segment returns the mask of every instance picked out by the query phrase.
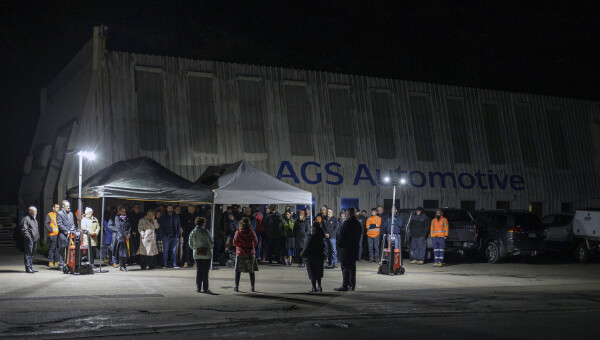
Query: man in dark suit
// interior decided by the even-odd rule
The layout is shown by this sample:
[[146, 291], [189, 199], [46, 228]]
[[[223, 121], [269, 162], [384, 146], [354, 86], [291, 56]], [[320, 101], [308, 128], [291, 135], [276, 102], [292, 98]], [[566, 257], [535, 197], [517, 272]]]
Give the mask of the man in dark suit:
[[59, 268], [61, 272], [65, 263], [66, 250], [68, 246], [68, 239], [67, 239], [69, 231], [74, 230], [75, 226], [73, 214], [70, 210], [70, 204], [68, 200], [62, 200], [62, 208], [57, 214], [56, 220], [59, 230], [59, 238], [60, 260]]
[[362, 231], [362, 227], [355, 215], [355, 208], [350, 208], [348, 211], [348, 216], [350, 216], [339, 229], [338, 242], [339, 251], [338, 256], [341, 263], [341, 267], [343, 276], [343, 282], [341, 287], [333, 289], [336, 291], [346, 291], [350, 290], [354, 291], [356, 286], [356, 262], [359, 257], [359, 247]]

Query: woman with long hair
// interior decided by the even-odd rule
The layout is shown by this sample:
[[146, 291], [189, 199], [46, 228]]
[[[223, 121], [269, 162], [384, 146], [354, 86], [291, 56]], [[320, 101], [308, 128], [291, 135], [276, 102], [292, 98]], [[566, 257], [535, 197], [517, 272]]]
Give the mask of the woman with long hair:
[[255, 271], [258, 271], [258, 267], [255, 252], [255, 248], [258, 244], [258, 240], [256, 234], [252, 228], [250, 220], [246, 217], [243, 217], [239, 223], [239, 227], [234, 236], [233, 240], [233, 244], [236, 248], [235, 275], [235, 286], [234, 291], [237, 293], [242, 272], [249, 273], [251, 285], [251, 291], [255, 292]]

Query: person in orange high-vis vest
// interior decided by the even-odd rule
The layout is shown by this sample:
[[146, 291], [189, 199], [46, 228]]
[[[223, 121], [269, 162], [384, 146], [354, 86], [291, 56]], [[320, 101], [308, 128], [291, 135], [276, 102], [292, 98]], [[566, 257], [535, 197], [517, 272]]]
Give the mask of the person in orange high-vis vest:
[[48, 266], [52, 268], [58, 267], [60, 259], [60, 253], [58, 245], [58, 235], [59, 231], [56, 219], [57, 213], [60, 209], [59, 204], [53, 204], [52, 211], [48, 213], [45, 219], [45, 226], [48, 232], [49, 256], [48, 254], [49, 261]]
[[368, 238], [369, 261], [379, 262], [379, 239], [381, 223], [381, 218], [377, 214], [377, 209], [373, 208], [371, 212], [371, 216], [367, 220], [365, 225], [366, 231]]
[[443, 215], [442, 210], [437, 210], [434, 218], [432, 219], [430, 227], [430, 235], [432, 239], [434, 254], [434, 267], [439, 267], [443, 266], [444, 255], [445, 249], [445, 241], [449, 231], [449, 226], [448, 221]]

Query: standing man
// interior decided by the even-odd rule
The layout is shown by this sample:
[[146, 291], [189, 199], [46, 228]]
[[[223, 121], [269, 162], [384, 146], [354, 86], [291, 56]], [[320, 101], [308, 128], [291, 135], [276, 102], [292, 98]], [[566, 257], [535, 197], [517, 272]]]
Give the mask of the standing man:
[[357, 261], [361, 262], [363, 251], [363, 241], [365, 229], [366, 221], [366, 217], [363, 216], [357, 208], [355, 208], [355, 213], [354, 215], [361, 225], [361, 233], [359, 247], [358, 257]]
[[[401, 231], [403, 221], [401, 216], [397, 212], [394, 206], [392, 206], [391, 214], [387, 216], [387, 220], [383, 224], [382, 228], [383, 230], [383, 234], [390, 235], [393, 230], [394, 237], [394, 247], [397, 249], [401, 249], [401, 245], [398, 244], [399, 238]], [[392, 226], [391, 228], [392, 220], [392, 214], [394, 217], [394, 226], [392, 230]]]
[[298, 259], [298, 268], [304, 268], [305, 266], [301, 254], [305, 245], [307, 236], [310, 235], [311, 230], [311, 226], [310, 222], [306, 219], [305, 210], [300, 210], [298, 215], [298, 219], [294, 223], [293, 233], [295, 238], [296, 255]]
[[[322, 223], [323, 221], [323, 220], [327, 219], [327, 209], [328, 209], [326, 205], [322, 205], [324, 206], [321, 206], [319, 215], [316, 216], [316, 222]], [[324, 227], [324, 225], [321, 226]]]
[[39, 272], [33, 268], [33, 262], [34, 252], [36, 248], [40, 238], [38, 222], [36, 221], [37, 209], [33, 206], [28, 207], [28, 214], [21, 221], [21, 231], [23, 235], [24, 243], [24, 260], [25, 268], [27, 273], [32, 273]]
[[48, 256], [49, 260], [49, 268], [55, 268], [59, 266], [60, 258], [60, 254], [58, 244], [58, 237], [59, 231], [57, 223], [57, 214], [60, 208], [59, 204], [52, 204], [52, 211], [47, 214], [45, 220], [45, 226], [48, 232], [49, 254]]
[[373, 208], [371, 212], [371, 217], [368, 218], [366, 224], [366, 231], [368, 238], [369, 262], [379, 262], [379, 239], [381, 223], [381, 218], [377, 214], [377, 209]]
[[327, 219], [324, 221], [322, 223], [325, 233], [325, 245], [328, 263], [328, 265], [324, 268], [331, 269], [337, 268], [337, 247], [336, 243], [338, 228], [339, 227], [337, 218], [334, 215], [333, 211], [330, 207], [327, 211]]
[[417, 207], [415, 214], [411, 219], [409, 228], [410, 232], [411, 242], [411, 251], [413, 260], [409, 263], [422, 265], [424, 263], [426, 252], [426, 242], [430, 229], [430, 222], [422, 207]]
[[140, 219], [144, 217], [144, 214], [140, 210], [140, 205], [137, 203], [135, 203], [132, 208], [127, 214], [127, 219], [130, 225], [131, 233], [129, 259], [130, 264], [137, 264], [140, 262], [137, 254], [140, 244], [140, 237], [138, 227]]
[[189, 237], [191, 233], [195, 227], [195, 220], [199, 215], [196, 210], [195, 206], [190, 204], [187, 208], [187, 211], [183, 212], [180, 216], [181, 221], [183, 229], [183, 254], [182, 258], [183, 262], [183, 267], [186, 268], [189, 266], [194, 268], [194, 260], [192, 250], [189, 245]]
[[278, 263], [282, 263], [280, 260], [281, 251], [281, 247], [280, 241], [282, 233], [280, 227], [281, 222], [282, 218], [279, 212], [277, 210], [278, 206], [274, 204], [270, 206], [270, 213], [267, 213], [264, 219], [264, 227], [266, 239], [265, 250], [265, 259], [269, 261], [269, 264], [272, 264], [275, 255], [275, 259]]
[[70, 210], [70, 204], [68, 200], [62, 200], [62, 208], [57, 214], [57, 223], [59, 230], [60, 263], [59, 266], [60, 271], [62, 271], [65, 263], [65, 258], [68, 245], [68, 235], [69, 231], [74, 230], [75, 226], [73, 214]]
[[262, 261], [262, 246], [264, 235], [263, 218], [263, 214], [262, 212], [258, 210], [256, 205], [254, 205], [252, 209], [253, 216], [256, 223], [255, 233], [256, 233], [258, 240], [258, 244], [256, 248], [256, 256], [258, 262]]
[[434, 267], [442, 267], [444, 258], [445, 246], [445, 241], [449, 230], [448, 221], [443, 215], [443, 210], [437, 209], [435, 218], [431, 221], [430, 234], [431, 234], [434, 252]]
[[178, 215], [175, 214], [173, 205], [167, 205], [167, 213], [161, 218], [160, 223], [160, 228], [163, 232], [163, 242], [164, 246], [163, 259], [163, 268], [167, 268], [168, 259], [170, 254], [171, 254], [173, 266], [174, 269], [178, 269], [176, 261], [176, 253], [178, 245], [178, 239], [180, 235], [181, 231], [181, 223]]
[[349, 218], [343, 223], [339, 230], [339, 255], [343, 277], [343, 282], [341, 287], [333, 289], [336, 291], [354, 291], [356, 286], [356, 262], [358, 258], [359, 245], [362, 232], [362, 228], [360, 223], [355, 216], [355, 208], [349, 208], [348, 211]]

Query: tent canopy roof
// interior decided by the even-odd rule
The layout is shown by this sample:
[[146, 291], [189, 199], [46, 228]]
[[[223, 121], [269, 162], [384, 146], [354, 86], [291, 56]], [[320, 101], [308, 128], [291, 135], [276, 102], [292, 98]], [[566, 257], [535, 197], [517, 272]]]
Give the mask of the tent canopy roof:
[[[148, 201], [212, 203], [213, 193], [209, 190], [194, 184], [164, 167], [149, 157], [141, 157], [117, 162], [99, 171], [82, 183], [82, 198], [97, 198], [102, 197]], [[70, 198], [78, 198], [78, 185], [66, 191]]]
[[214, 190], [215, 195], [214, 200], [214, 204], [289, 204], [293, 203], [306, 204], [312, 204], [312, 193], [283, 182], [268, 174], [257, 169], [248, 163], [242, 160], [235, 163], [218, 166], [210, 166], [198, 179], [195, 183]]

